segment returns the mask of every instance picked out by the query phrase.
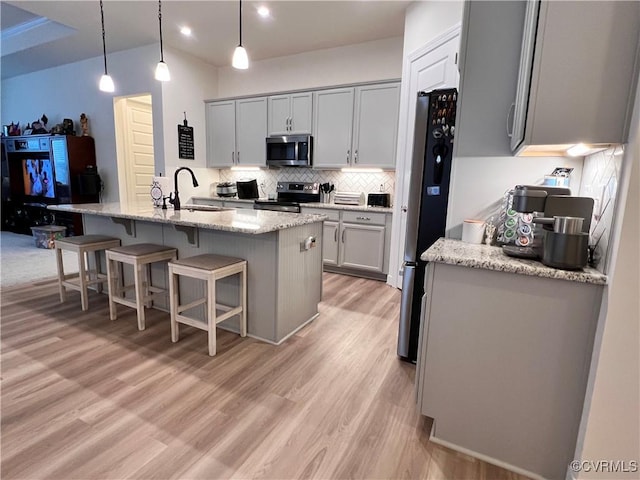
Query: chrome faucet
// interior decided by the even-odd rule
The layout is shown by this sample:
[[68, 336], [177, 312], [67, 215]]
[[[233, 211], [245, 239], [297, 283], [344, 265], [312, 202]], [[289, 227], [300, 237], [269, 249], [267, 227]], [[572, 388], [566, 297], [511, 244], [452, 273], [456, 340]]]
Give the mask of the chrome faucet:
[[194, 172], [190, 168], [186, 167], [180, 167], [175, 171], [174, 176], [174, 186], [175, 190], [174, 195], [170, 194], [169, 202], [174, 206], [174, 210], [180, 210], [181, 206], [180, 201], [178, 189], [178, 176], [179, 172], [183, 170], [187, 170], [191, 175], [194, 187], [198, 187], [199, 185], [196, 178]]

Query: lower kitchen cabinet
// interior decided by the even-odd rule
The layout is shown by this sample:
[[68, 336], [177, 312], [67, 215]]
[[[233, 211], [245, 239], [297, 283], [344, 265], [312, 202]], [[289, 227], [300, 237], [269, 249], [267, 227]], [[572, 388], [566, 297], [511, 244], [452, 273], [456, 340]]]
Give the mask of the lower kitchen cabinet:
[[329, 218], [324, 222], [323, 237], [323, 262], [325, 271], [329, 271], [382, 280], [386, 280], [387, 273], [391, 230], [391, 213], [370, 212], [303, 207], [300, 213], [309, 214], [325, 214]]

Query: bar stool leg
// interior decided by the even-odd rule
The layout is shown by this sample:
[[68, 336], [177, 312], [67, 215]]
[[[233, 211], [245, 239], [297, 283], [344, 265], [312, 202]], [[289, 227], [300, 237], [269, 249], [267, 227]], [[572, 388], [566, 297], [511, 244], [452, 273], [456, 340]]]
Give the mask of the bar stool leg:
[[[152, 274], [151, 271], [151, 264], [149, 263], [145, 266], [146, 268], [144, 269], [145, 275], [145, 297], [150, 295], [151, 279]], [[151, 308], [154, 301], [150, 298], [146, 301], [145, 305], [147, 308]]]
[[[100, 260], [99, 251], [94, 249], [93, 254], [95, 266], [95, 275], [96, 281], [99, 277], [100, 273]], [[96, 283], [96, 290], [98, 293], [102, 293], [103, 288], [102, 283], [103, 282], [100, 282]]]
[[56, 257], [58, 274], [58, 278], [60, 301], [62, 303], [64, 303], [66, 299], [66, 290], [63, 284], [65, 274], [64, 273], [63, 257], [62, 253], [62, 249], [56, 247]]
[[178, 275], [174, 273], [173, 269], [169, 266], [169, 281], [170, 303], [171, 340], [174, 343], [179, 340], [179, 326], [177, 319], [179, 300], [179, 290]]
[[143, 282], [144, 273], [143, 270], [144, 266], [139, 264], [134, 264], [134, 281], [135, 285], [136, 307], [137, 312], [138, 328], [140, 331], [145, 330], [145, 323], [144, 298], [146, 288]]
[[242, 277], [240, 282], [241, 286], [241, 300], [242, 310], [240, 320], [240, 333], [241, 337], [246, 337], [247, 333], [247, 275], [246, 262], [243, 266], [241, 275]]
[[207, 288], [208, 330], [208, 348], [210, 356], [216, 356], [216, 290], [215, 292], [216, 285], [215, 276], [211, 274], [207, 282]]
[[116, 305], [112, 298], [117, 294], [118, 286], [118, 279], [116, 276], [116, 268], [120, 269], [115, 265], [113, 260], [109, 258], [107, 253], [106, 258], [107, 274], [109, 291], [108, 294], [110, 317], [112, 321], [117, 319], [117, 314]]
[[81, 249], [78, 255], [79, 281], [81, 298], [81, 302], [82, 310], [84, 311], [88, 310], [88, 303], [87, 280], [87, 276], [85, 258], [85, 253]]

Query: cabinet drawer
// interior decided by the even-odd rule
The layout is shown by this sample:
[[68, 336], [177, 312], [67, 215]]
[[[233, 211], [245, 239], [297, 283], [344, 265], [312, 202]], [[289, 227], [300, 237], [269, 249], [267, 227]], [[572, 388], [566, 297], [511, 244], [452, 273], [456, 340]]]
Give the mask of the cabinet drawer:
[[382, 213], [365, 212], [355, 211], [342, 211], [342, 218], [344, 222], [357, 223], [370, 224], [381, 225], [385, 225], [386, 218], [386, 214]]
[[319, 208], [301, 207], [301, 213], [306, 214], [320, 214], [327, 215], [327, 220], [334, 221], [340, 221], [340, 210], [325, 209]]

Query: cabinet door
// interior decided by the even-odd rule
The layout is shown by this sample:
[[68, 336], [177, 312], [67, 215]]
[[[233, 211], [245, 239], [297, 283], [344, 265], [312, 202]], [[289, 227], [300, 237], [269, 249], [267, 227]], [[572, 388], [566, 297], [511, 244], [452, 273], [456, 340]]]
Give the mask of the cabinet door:
[[340, 237], [341, 244], [340, 253], [340, 266], [347, 267], [379, 272], [383, 272], [384, 259], [385, 227], [381, 226], [363, 225], [343, 223], [341, 228]]
[[236, 165], [249, 166], [266, 166], [266, 150], [265, 141], [267, 134], [267, 100], [265, 96], [258, 98], [252, 98], [236, 101]]
[[356, 88], [356, 99], [354, 123], [353, 156], [353, 166], [364, 167], [375, 167], [391, 169], [395, 168], [395, 159], [397, 140], [399, 109], [400, 88], [399, 84], [390, 84], [386, 85], [375, 85]]
[[312, 134], [312, 93], [310, 92], [302, 93], [292, 94], [290, 100], [291, 112], [291, 119], [289, 125], [289, 132], [292, 134]]
[[291, 114], [290, 101], [291, 99], [289, 95], [281, 95], [277, 96], [270, 96], [268, 99], [268, 129], [269, 135], [285, 135], [289, 134], [289, 119]]
[[338, 265], [339, 237], [339, 222], [329, 221], [325, 221], [323, 231], [323, 263], [331, 265]]
[[228, 167], [234, 165], [235, 153], [235, 101], [226, 101], [207, 104], [207, 115], [206, 119], [207, 123], [207, 166], [212, 167]]
[[351, 160], [352, 124], [353, 115], [354, 88], [346, 88], [322, 91], [314, 93], [314, 143], [313, 168], [340, 168], [350, 166]]

